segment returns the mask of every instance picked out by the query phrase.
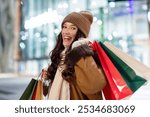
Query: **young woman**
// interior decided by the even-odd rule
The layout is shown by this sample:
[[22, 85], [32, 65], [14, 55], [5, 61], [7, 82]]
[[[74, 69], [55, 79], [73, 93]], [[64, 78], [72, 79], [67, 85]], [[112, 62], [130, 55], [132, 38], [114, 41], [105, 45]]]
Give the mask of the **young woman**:
[[105, 87], [106, 83], [105, 75], [104, 74], [99, 61], [96, 54], [90, 47], [90, 43], [88, 39], [87, 39], [90, 29], [90, 27], [93, 21], [93, 17], [91, 13], [87, 11], [83, 11], [79, 12], [73, 12], [66, 16], [63, 21], [62, 24], [62, 29], [59, 35], [58, 36], [56, 45], [50, 54], [51, 64], [49, 65], [45, 75], [46, 75], [47, 79], [51, 80], [50, 88], [49, 86], [48, 98], [52, 100], [93, 100], [102, 99], [102, 95], [101, 90]]

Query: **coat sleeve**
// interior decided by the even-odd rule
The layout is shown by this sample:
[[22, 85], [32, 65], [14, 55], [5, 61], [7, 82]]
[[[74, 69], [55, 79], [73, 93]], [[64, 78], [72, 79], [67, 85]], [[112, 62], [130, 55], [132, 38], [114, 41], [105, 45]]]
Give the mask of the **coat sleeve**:
[[100, 68], [98, 68], [92, 56], [88, 56], [90, 57], [82, 58], [76, 63], [75, 68], [76, 80], [79, 87], [84, 94], [94, 94], [100, 91], [104, 88], [106, 84], [106, 80], [103, 70]]

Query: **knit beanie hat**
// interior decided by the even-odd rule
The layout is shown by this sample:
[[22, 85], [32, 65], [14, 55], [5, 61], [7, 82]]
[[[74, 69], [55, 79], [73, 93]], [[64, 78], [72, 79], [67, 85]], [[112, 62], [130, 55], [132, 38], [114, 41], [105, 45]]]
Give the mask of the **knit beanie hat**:
[[93, 16], [91, 12], [87, 11], [82, 11], [78, 12], [73, 12], [66, 16], [63, 21], [62, 23], [62, 27], [64, 23], [67, 22], [71, 22], [72, 23], [79, 28], [80, 32], [81, 31], [87, 38], [90, 30], [90, 27], [93, 21]]

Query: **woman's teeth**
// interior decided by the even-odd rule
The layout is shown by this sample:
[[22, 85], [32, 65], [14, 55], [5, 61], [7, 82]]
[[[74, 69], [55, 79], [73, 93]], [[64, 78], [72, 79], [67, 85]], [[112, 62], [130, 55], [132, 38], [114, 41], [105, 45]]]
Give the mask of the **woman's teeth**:
[[70, 40], [72, 39], [70, 37], [66, 37], [63, 39]]

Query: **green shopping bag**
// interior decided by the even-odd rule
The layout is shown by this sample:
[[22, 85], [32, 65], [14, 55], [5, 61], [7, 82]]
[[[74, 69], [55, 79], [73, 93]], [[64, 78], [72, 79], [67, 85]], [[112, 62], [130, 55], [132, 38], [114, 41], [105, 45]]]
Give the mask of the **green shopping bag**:
[[150, 80], [150, 69], [149, 67], [145, 65], [141, 62], [138, 60], [137, 60], [133, 57], [126, 53], [122, 51], [118, 48], [116, 47], [112, 44], [106, 41], [105, 40], [104, 45], [108, 48], [116, 55], [129, 66], [134, 70], [137, 75], [142, 77], [147, 80]]
[[36, 89], [36, 85], [37, 87], [38, 80], [32, 78], [29, 84], [28, 85], [20, 98], [20, 100], [31, 100], [34, 92]]
[[124, 79], [125, 80], [127, 84], [133, 92], [134, 92], [144, 84], [147, 80], [146, 80], [143, 78], [137, 75], [136, 75], [135, 71], [124, 62], [116, 55], [102, 43], [100, 41], [99, 43], [107, 54], [113, 63], [121, 74]]

